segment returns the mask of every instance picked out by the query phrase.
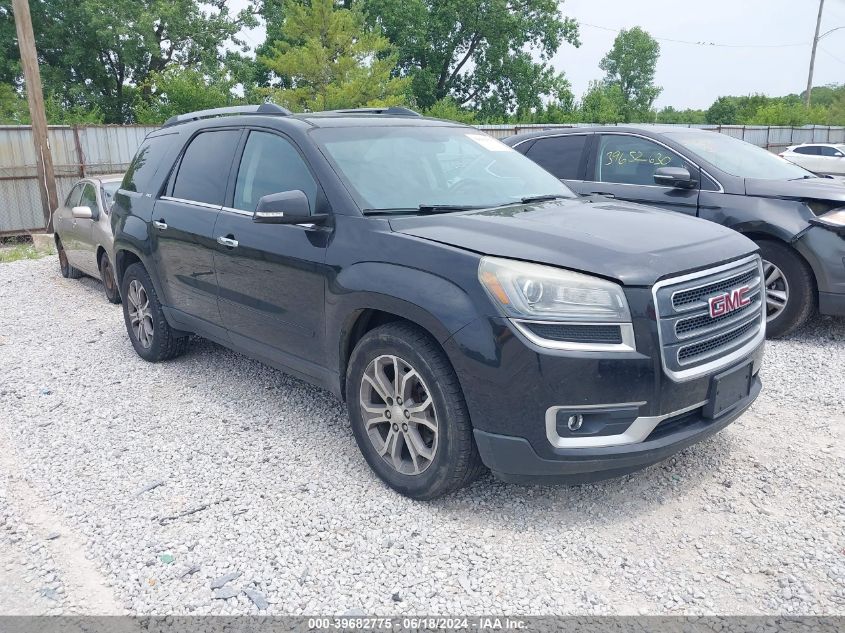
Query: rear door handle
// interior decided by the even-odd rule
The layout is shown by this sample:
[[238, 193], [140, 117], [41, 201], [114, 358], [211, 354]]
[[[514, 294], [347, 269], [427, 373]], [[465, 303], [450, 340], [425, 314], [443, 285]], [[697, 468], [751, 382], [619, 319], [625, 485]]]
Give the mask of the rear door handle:
[[160, 220], [158, 221], [153, 220], [155, 221], [152, 221], [152, 225], [156, 228], [160, 230], [165, 230], [169, 227], [166, 223], [166, 222]]
[[226, 246], [230, 248], [234, 248], [238, 247], [239, 243], [237, 240], [230, 238], [221, 236], [217, 238], [217, 242], [222, 245]]

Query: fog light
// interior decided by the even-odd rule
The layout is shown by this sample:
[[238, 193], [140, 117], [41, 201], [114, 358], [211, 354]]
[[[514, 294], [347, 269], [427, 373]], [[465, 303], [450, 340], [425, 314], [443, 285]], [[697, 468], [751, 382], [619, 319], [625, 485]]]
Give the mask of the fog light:
[[570, 431], [576, 431], [580, 429], [583, 423], [583, 416], [580, 414], [570, 415], [567, 421], [567, 426]]

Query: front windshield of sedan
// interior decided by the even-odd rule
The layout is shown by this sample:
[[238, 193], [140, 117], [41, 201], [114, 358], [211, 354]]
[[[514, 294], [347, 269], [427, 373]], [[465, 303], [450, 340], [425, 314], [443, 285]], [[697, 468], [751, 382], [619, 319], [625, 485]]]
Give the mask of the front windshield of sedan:
[[460, 127], [410, 126], [368, 126], [349, 128], [319, 128], [312, 133], [363, 210], [416, 210], [421, 206], [488, 207], [520, 202], [524, 198], [536, 196], [575, 197], [574, 193], [557, 179], [530, 160], [482, 131]]
[[762, 148], [718, 132], [671, 131], [664, 134], [669, 138], [679, 143], [726, 173], [739, 177], [772, 180], [790, 180], [814, 177], [812, 173]]

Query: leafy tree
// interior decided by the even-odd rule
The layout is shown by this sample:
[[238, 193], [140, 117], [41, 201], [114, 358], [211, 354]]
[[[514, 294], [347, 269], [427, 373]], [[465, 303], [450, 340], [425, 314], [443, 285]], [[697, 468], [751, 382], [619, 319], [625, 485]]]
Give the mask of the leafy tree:
[[310, 6], [294, 2], [286, 7], [286, 16], [278, 43], [273, 45], [269, 54], [260, 58], [261, 63], [278, 76], [287, 78], [287, 87], [270, 91], [273, 101], [297, 111], [308, 110], [312, 111], [363, 106], [395, 105], [405, 102], [408, 80], [391, 76], [398, 59], [388, 40], [377, 31], [365, 29], [363, 14], [357, 9], [335, 8], [333, 0], [312, 0]]
[[194, 110], [200, 110], [239, 104], [241, 100], [233, 96], [234, 81], [221, 74], [211, 76], [198, 69], [170, 68], [162, 72], [150, 74], [142, 89], [150, 95], [145, 99], [139, 97], [135, 110], [137, 122], [144, 124], [158, 124], [175, 115]]
[[621, 30], [614, 42], [613, 47], [600, 62], [600, 68], [606, 72], [605, 82], [609, 85], [618, 87], [623, 100], [622, 113], [625, 121], [631, 121], [637, 118], [648, 118], [648, 114], [655, 100], [663, 90], [654, 83], [656, 67], [660, 52], [659, 43], [644, 30], [639, 27]]
[[580, 106], [580, 117], [582, 122], [599, 123], [603, 124], [619, 122], [623, 120], [626, 105], [622, 91], [618, 84], [609, 84], [602, 82], [594, 81], [589, 84], [588, 90], [582, 99]]
[[23, 96], [19, 94], [11, 84], [5, 83], [0, 83], [0, 124], [10, 124], [14, 125], [27, 124], [30, 122], [28, 107], [26, 100]]
[[738, 122], [739, 112], [739, 108], [734, 97], [719, 97], [707, 110], [705, 116], [707, 123], [717, 125], [732, 124]]
[[430, 117], [455, 121], [468, 124], [473, 124], [477, 122], [475, 112], [461, 107], [450, 97], [446, 97], [434, 103], [431, 107], [424, 111], [425, 115]]
[[656, 113], [656, 123], [674, 124], [702, 124], [706, 123], [706, 113], [702, 110], [694, 109], [676, 110], [673, 106], [668, 106]]
[[541, 105], [543, 96], [555, 98], [566, 88], [563, 77], [550, 66], [549, 61], [564, 41], [579, 46], [577, 22], [561, 15], [557, 0], [521, 0], [516, 5], [504, 0], [360, 0], [370, 25], [383, 27], [386, 35], [398, 48], [398, 75], [412, 78], [412, 91], [417, 105], [425, 110], [449, 95], [459, 106], [479, 109], [485, 118], [501, 118], [516, 110], [524, 112]]
[[[236, 36], [242, 27], [256, 25], [254, 3], [236, 15], [231, 14], [224, 0], [42, 0], [31, 4], [33, 21], [45, 92], [56, 97], [66, 108], [101, 109], [107, 122], [125, 122], [133, 119], [132, 107], [139, 92], [142, 98], [150, 96], [144, 87], [150, 76], [175, 66], [206, 66], [216, 70], [226, 57], [222, 51], [225, 44], [244, 45]], [[5, 12], [0, 6], [0, 25], [5, 23]]]

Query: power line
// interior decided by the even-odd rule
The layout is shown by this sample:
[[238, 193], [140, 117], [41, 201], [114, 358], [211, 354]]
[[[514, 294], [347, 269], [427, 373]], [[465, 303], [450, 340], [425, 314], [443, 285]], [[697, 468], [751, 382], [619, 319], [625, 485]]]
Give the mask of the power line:
[[[652, 36], [653, 38], [659, 41], [688, 45], [709, 47], [732, 48], [758, 48], [765, 49], [795, 47], [803, 47], [807, 45], [806, 43], [778, 44], [726, 44], [702, 41], [698, 42], [668, 38]], [[621, 29], [616, 29], [597, 25], [579, 21], [580, 25], [611, 32], [619, 33]]]
[[845, 64], [845, 60], [842, 59], [832, 53], [823, 47], [819, 45], [819, 49], [826, 53], [829, 56], [839, 62], [843, 64]]

